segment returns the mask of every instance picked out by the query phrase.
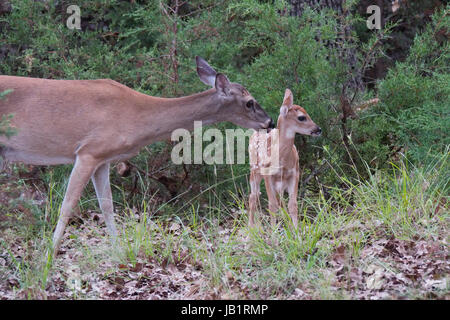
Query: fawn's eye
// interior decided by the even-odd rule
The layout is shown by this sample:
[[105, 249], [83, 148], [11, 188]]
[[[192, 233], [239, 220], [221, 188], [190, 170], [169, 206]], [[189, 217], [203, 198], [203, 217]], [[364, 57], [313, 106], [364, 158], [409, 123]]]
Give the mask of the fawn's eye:
[[306, 117], [304, 116], [299, 116], [298, 118], [299, 122], [300, 120], [301, 122], [306, 120]]
[[246, 107], [250, 109], [251, 108], [252, 108], [254, 104], [253, 100], [250, 100], [246, 103]]

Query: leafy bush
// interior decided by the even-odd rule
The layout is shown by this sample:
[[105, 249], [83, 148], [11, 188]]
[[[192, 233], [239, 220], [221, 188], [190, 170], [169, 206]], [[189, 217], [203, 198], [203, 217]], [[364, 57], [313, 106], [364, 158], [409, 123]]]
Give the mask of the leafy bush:
[[[3, 115], [1, 119], [0, 120], [0, 136], [4, 136], [9, 137], [15, 134], [15, 130], [14, 129], [10, 127], [10, 120], [12, 119], [13, 115]], [[0, 100], [2, 99], [8, 94], [13, 91], [10, 89], [2, 92], [0, 92]]]
[[378, 93], [381, 104], [365, 114], [357, 130], [362, 130], [366, 135], [366, 140], [358, 144], [363, 152], [379, 157], [382, 163], [386, 163], [386, 159], [394, 152], [403, 148], [409, 159], [419, 163], [425, 163], [430, 156], [442, 153], [450, 143], [448, 133], [450, 129], [449, 104], [450, 106], [450, 89], [449, 62], [450, 54], [448, 41], [442, 38], [442, 30], [448, 30], [450, 21], [445, 9], [433, 15], [433, 21], [422, 34], [417, 35], [406, 61], [397, 63], [395, 67], [389, 71], [385, 79], [378, 83]]
[[[347, 119], [343, 130], [340, 100], [350, 77], [366, 68], [384, 48], [381, 39], [386, 30], [359, 39], [355, 31], [344, 37], [340, 36], [346, 27], [364, 21], [349, 9], [345, 18], [332, 10], [305, 10], [301, 17], [289, 16], [286, 2], [271, 2], [254, 0], [190, 1], [176, 9], [173, 2], [101, 0], [80, 3], [83, 30], [70, 30], [65, 26], [67, 0], [53, 3], [28, 0], [12, 1], [13, 11], [1, 18], [0, 73], [47, 78], [82, 79], [111, 78], [142, 92], [158, 96], [181, 96], [207, 89], [198, 79], [195, 71], [194, 56], [200, 55], [210, 62], [218, 71], [226, 73], [230, 79], [245, 85], [273, 118], [277, 118], [284, 90], [288, 87], [293, 91], [296, 103], [302, 105], [323, 130], [322, 138], [298, 137], [296, 142], [305, 176], [325, 162], [348, 164], [348, 174], [354, 174], [354, 162], [361, 173], [366, 172], [364, 162], [375, 168], [385, 167], [403, 147], [412, 160], [423, 161], [426, 154], [442, 151], [448, 143], [449, 116], [445, 107], [449, 105], [448, 42], [444, 36], [449, 20], [442, 10], [422, 34], [417, 36], [406, 61], [398, 63], [376, 87], [381, 103], [359, 114], [359, 118]], [[249, 166], [187, 166], [189, 170], [203, 182], [217, 181], [230, 176], [231, 170], [244, 181]], [[354, 103], [375, 96], [372, 92], [360, 93], [347, 89], [346, 96], [355, 98]], [[341, 51], [349, 48], [356, 51], [355, 62], [351, 67], [341, 55]], [[321, 174], [324, 182], [336, 182], [336, 178], [324, 170]], [[137, 164], [145, 168], [145, 157], [140, 156]], [[219, 124], [219, 128], [228, 128], [231, 124]], [[151, 146], [150, 153], [157, 151], [159, 147]], [[324, 149], [332, 151], [329, 156]]]

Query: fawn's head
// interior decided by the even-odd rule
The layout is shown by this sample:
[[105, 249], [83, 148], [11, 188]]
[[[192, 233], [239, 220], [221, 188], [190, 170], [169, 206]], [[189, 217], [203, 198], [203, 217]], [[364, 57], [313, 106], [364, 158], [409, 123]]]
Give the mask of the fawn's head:
[[202, 82], [216, 89], [215, 97], [219, 100], [220, 108], [218, 112], [222, 114], [226, 120], [242, 127], [256, 129], [265, 129], [274, 127], [274, 123], [264, 110], [246, 89], [240, 84], [230, 82], [224, 74], [217, 73], [203, 58], [196, 56], [197, 72]]
[[321, 128], [315, 124], [305, 110], [301, 107], [293, 104], [293, 97], [292, 92], [288, 89], [286, 89], [284, 97], [283, 104], [280, 109], [280, 115], [278, 119], [278, 127], [284, 126], [288, 135], [293, 137], [296, 133], [306, 135], [317, 136], [321, 136]]

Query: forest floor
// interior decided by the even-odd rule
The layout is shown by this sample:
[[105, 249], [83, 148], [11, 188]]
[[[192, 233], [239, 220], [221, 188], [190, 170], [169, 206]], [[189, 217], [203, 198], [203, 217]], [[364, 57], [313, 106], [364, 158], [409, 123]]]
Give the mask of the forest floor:
[[415, 219], [411, 233], [391, 232], [396, 227], [381, 218], [374, 219], [351, 214], [349, 208], [324, 211], [301, 221], [299, 232], [285, 226], [282, 216], [280, 224], [274, 227], [263, 221], [260, 228], [252, 229], [246, 228], [245, 207], [236, 206], [220, 214], [202, 218], [195, 212], [189, 212], [183, 217], [124, 210], [116, 215], [121, 235], [119, 243], [112, 247], [101, 214], [95, 210], [84, 210], [69, 223], [58, 257], [52, 263], [46, 255], [55, 221], [48, 212], [57, 211], [57, 205], [51, 208], [51, 189], [43, 191], [41, 184], [3, 173], [0, 179], [0, 299], [333, 299], [449, 299], [448, 206], [445, 199], [432, 207], [433, 213], [426, 219]]

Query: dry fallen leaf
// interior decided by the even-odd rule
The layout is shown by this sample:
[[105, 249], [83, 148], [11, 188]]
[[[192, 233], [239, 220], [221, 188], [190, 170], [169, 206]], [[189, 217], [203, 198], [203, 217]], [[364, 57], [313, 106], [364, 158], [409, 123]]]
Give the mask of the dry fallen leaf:
[[374, 266], [373, 269], [373, 274], [367, 278], [366, 283], [368, 289], [373, 290], [378, 290], [382, 288], [384, 283], [384, 281], [383, 276], [385, 272], [383, 268], [382, 267]]
[[169, 228], [169, 231], [173, 231], [172, 232], [176, 231], [180, 229], [180, 225], [177, 223], [173, 222], [173, 224], [172, 222]]
[[429, 289], [432, 289], [445, 290], [447, 286], [447, 282], [446, 279], [437, 280], [427, 279], [425, 282], [425, 287]]

